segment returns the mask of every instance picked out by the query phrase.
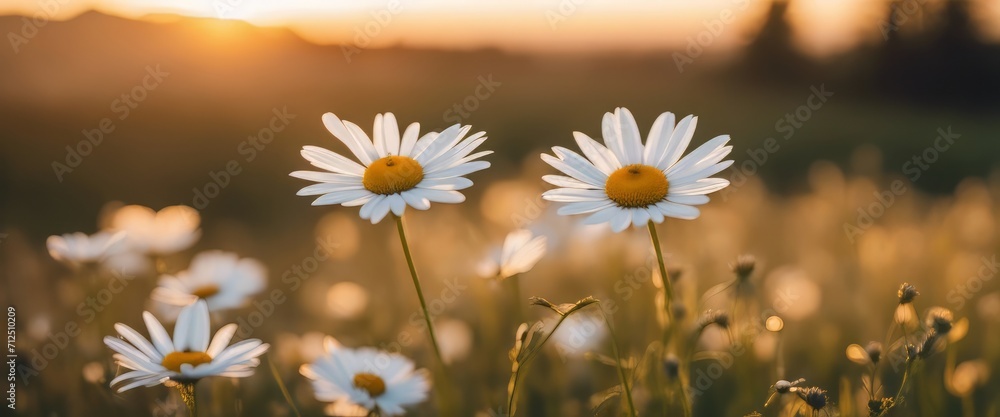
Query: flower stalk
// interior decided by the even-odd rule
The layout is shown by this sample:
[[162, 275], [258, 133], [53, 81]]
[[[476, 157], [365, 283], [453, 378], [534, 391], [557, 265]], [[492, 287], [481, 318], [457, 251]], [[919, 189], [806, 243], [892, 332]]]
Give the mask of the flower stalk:
[[[669, 274], [666, 268], [663, 255], [654, 221], [649, 221], [647, 226], [657, 259], [659, 270], [663, 285], [664, 307], [669, 326], [664, 330], [663, 341], [663, 349], [666, 350], [671, 331], [677, 332], [680, 328], [674, 320], [672, 304], [674, 295]], [[688, 368], [681, 362], [682, 376], [680, 386], [681, 401], [685, 416], [689, 417], [692, 415], [686, 388], [683, 376], [683, 372]]]

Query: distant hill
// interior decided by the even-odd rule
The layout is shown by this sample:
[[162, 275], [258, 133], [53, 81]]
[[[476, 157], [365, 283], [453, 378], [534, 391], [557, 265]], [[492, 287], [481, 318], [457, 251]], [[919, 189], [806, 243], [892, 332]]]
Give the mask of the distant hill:
[[[537, 152], [557, 144], [571, 144], [573, 129], [598, 135], [601, 113], [622, 105], [632, 109], [644, 131], [661, 110], [701, 116], [696, 143], [724, 133], [733, 135], [738, 163], [749, 158], [744, 151], [760, 146], [767, 137], [782, 137], [775, 124], [804, 104], [814, 87], [825, 85], [837, 94], [807, 121], [759, 173], [777, 189], [795, 189], [812, 160], [829, 159], [846, 164], [856, 146], [872, 142], [883, 148], [886, 169], [891, 171], [932, 142], [937, 128], [949, 126], [988, 147], [958, 146], [935, 166], [940, 174], [917, 185], [945, 191], [966, 175], [985, 175], [992, 168], [1000, 122], [982, 112], [871, 94], [866, 85], [869, 54], [812, 66], [794, 80], [761, 82], [768, 69], [760, 61], [705, 55], [678, 73], [672, 51], [589, 55], [521, 54], [489, 49], [469, 52], [396, 48], [369, 50], [310, 44], [286, 30], [253, 26], [242, 22], [162, 16], [138, 22], [90, 11], [68, 21], [49, 22], [15, 52], [9, 43], [0, 48], [0, 220], [54, 217], [63, 204], [88, 208], [81, 218], [90, 218], [101, 202], [117, 199], [154, 205], [190, 203], [193, 189], [210, 180], [209, 172], [223, 169], [228, 160], [242, 160], [241, 144], [269, 126], [276, 108], [295, 115], [224, 193], [230, 194], [207, 210], [246, 211], [251, 203], [279, 210], [293, 198], [275, 201], [274, 194], [290, 197], [300, 182], [287, 178], [289, 171], [306, 168], [297, 151], [305, 143], [343, 149], [323, 128], [319, 116], [327, 110], [367, 127], [376, 112], [394, 111], [402, 122], [421, 121], [424, 130], [441, 128], [460, 120], [490, 133], [496, 179], [525, 161], [537, 162]], [[66, 146], [79, 147], [86, 129], [93, 137], [107, 117], [115, 128], [73, 171], [59, 175], [53, 163], [68, 164]], [[0, 16], [0, 34], [21, 33], [25, 22], [21, 16]], [[164, 74], [154, 90], [140, 87], [157, 68]], [[741, 62], [753, 62], [757, 72], [744, 71]], [[122, 95], [136, 95], [131, 104]]]

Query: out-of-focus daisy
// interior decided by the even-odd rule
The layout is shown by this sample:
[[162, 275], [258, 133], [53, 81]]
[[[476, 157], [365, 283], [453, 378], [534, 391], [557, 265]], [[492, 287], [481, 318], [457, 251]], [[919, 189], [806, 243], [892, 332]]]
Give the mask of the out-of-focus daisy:
[[429, 133], [419, 137], [419, 123], [411, 123], [401, 135], [393, 113], [378, 114], [374, 122], [373, 140], [356, 124], [340, 119], [332, 113], [325, 113], [322, 118], [327, 129], [348, 147], [361, 164], [323, 148], [305, 145], [301, 153], [311, 164], [329, 172], [301, 171], [291, 172], [291, 176], [317, 182], [300, 190], [297, 194], [304, 196], [321, 195], [311, 204], [326, 205], [361, 206], [360, 216], [376, 224], [390, 212], [401, 217], [408, 206], [421, 210], [429, 209], [431, 202], [446, 203], [461, 203], [465, 198], [460, 191], [474, 184], [462, 176], [490, 167], [489, 161], [475, 161], [493, 151], [472, 152], [486, 140], [485, 132], [479, 132], [465, 138], [471, 126], [454, 125], [439, 133]]
[[527, 272], [545, 255], [547, 248], [547, 236], [534, 236], [530, 230], [524, 229], [510, 232], [506, 237], [500, 252], [485, 260], [479, 267], [480, 276], [489, 277], [495, 277], [502, 280], [515, 275]]
[[367, 309], [369, 301], [369, 295], [367, 290], [363, 287], [353, 282], [349, 282], [345, 281], [334, 284], [328, 289], [326, 298], [327, 304], [327, 310], [333, 317], [341, 319], [353, 319], [359, 317]]
[[414, 370], [414, 364], [408, 359], [398, 354], [385, 352], [370, 348], [351, 349], [342, 346], [332, 338], [328, 338], [325, 344], [327, 354], [315, 362], [301, 367], [300, 372], [312, 381], [316, 398], [321, 401], [337, 403], [345, 407], [352, 405], [360, 406], [387, 416], [400, 415], [405, 412], [404, 407], [422, 402], [426, 399], [431, 385], [426, 370]]
[[682, 158], [694, 134], [697, 117], [687, 116], [674, 126], [675, 116], [669, 112], [661, 114], [654, 123], [643, 146], [637, 125], [631, 113], [626, 108], [617, 108], [614, 113], [605, 113], [602, 123], [603, 146], [583, 133], [574, 132], [575, 139], [585, 156], [562, 147], [552, 147], [555, 156], [542, 153], [543, 160], [566, 175], [547, 175], [543, 177], [545, 181], [558, 187], [543, 194], [545, 200], [567, 203], [557, 211], [560, 215], [590, 214], [583, 223], [590, 224], [609, 223], [615, 232], [622, 231], [630, 225], [643, 226], [650, 222], [660, 223], [667, 217], [686, 219], [698, 218], [700, 212], [695, 206], [709, 202], [708, 194], [720, 190], [729, 185], [729, 180], [709, 177], [731, 166], [733, 160], [721, 161], [731, 152], [732, 146], [724, 146], [730, 139], [728, 135], [715, 137]]
[[74, 265], [100, 262], [121, 250], [125, 237], [125, 232], [114, 233], [106, 232], [99, 232], [89, 236], [84, 233], [77, 233], [49, 236], [46, 242], [49, 253], [55, 260]]
[[111, 386], [121, 385], [117, 392], [123, 392], [139, 386], [154, 386], [169, 380], [184, 383], [192, 383], [209, 376], [237, 377], [251, 376], [260, 361], [256, 358], [264, 353], [270, 346], [257, 339], [249, 339], [228, 345], [239, 326], [232, 324], [223, 326], [210, 341], [210, 325], [208, 308], [206, 302], [200, 301], [183, 309], [175, 326], [172, 339], [152, 314], [144, 312], [143, 317], [151, 338], [151, 342], [127, 325], [116, 323], [115, 328], [124, 340], [109, 336], [104, 338], [104, 343], [116, 352], [114, 356], [118, 365], [131, 370], [111, 380]]
[[173, 306], [187, 306], [203, 298], [211, 312], [241, 307], [251, 300], [252, 296], [264, 289], [266, 285], [266, 269], [260, 262], [251, 258], [241, 258], [235, 253], [219, 251], [206, 251], [195, 256], [188, 269], [173, 275], [163, 275], [159, 280], [159, 287], [153, 290], [151, 299]]
[[440, 340], [440, 344], [442, 356], [447, 365], [466, 358], [471, 350], [473, 343], [473, 336], [471, 328], [464, 321], [455, 319], [444, 319], [437, 324], [438, 336]]
[[111, 229], [116, 230], [122, 230], [127, 232], [127, 240], [132, 249], [154, 255], [163, 255], [175, 253], [188, 248], [200, 238], [200, 216], [195, 209], [182, 205], [166, 207], [157, 212], [148, 207], [137, 205], [129, 205], [116, 210], [111, 219]]

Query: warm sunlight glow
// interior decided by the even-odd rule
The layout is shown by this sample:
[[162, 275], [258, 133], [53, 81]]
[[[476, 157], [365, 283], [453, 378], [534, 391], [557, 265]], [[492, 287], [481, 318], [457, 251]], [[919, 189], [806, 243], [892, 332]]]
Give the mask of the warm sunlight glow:
[[[542, 0], [533, 2], [434, 0], [361, 0], [346, 2], [315, 0], [288, 0], [279, 2], [262, 0], [93, 0], [61, 4], [56, 9], [44, 8], [35, 0], [7, 0], [0, 7], [0, 14], [9, 13], [44, 16], [49, 19], [66, 19], [91, 9], [110, 14], [135, 19], [174, 15], [212, 19], [245, 21], [256, 25], [288, 27], [307, 40], [318, 43], [348, 43], [363, 47], [381, 47], [399, 45], [430, 47], [475, 48], [493, 46], [511, 49], [572, 50], [617, 49], [634, 50], [684, 47], [706, 31], [722, 28], [711, 36], [711, 52], [722, 52], [745, 41], [760, 25], [770, 3], [746, 0], [722, 0], [639, 2], [607, 0]], [[790, 3], [789, 20], [796, 33], [796, 44], [812, 55], [830, 55], [879, 36], [878, 25], [884, 21], [887, 2], [866, 0], [801, 0]], [[976, 1], [979, 19], [990, 23], [1000, 20], [1000, 7], [987, 1]], [[994, 25], [984, 24], [988, 35], [1000, 36]]]

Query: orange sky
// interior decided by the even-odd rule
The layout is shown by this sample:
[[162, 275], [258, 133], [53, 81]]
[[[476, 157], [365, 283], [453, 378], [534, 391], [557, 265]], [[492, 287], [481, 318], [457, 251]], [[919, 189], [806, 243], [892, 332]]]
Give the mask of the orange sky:
[[[744, 42], [759, 26], [771, 0], [280, 0], [4, 0], [0, 13], [35, 14], [58, 20], [70, 18], [89, 9], [131, 18], [167, 13], [210, 18], [238, 19], [264, 26], [287, 26], [306, 39], [319, 43], [355, 43], [367, 47], [395, 45], [466, 48], [488, 46], [517, 49], [552, 50], [630, 50], [684, 46], [696, 38], [708, 43], [706, 50], [720, 51]], [[789, 11], [797, 41], [804, 51], [817, 55], [824, 55], [840, 51], [862, 42], [878, 42], [881, 37], [879, 26], [885, 19], [886, 2], [877, 0], [796, 0]], [[981, 4], [976, 14], [993, 22], [1000, 21], [1000, 1], [978, 0]], [[926, 24], [923, 15], [906, 22], [911, 29]], [[1000, 24], [982, 25], [996, 30]], [[705, 33], [720, 27], [717, 35]]]

